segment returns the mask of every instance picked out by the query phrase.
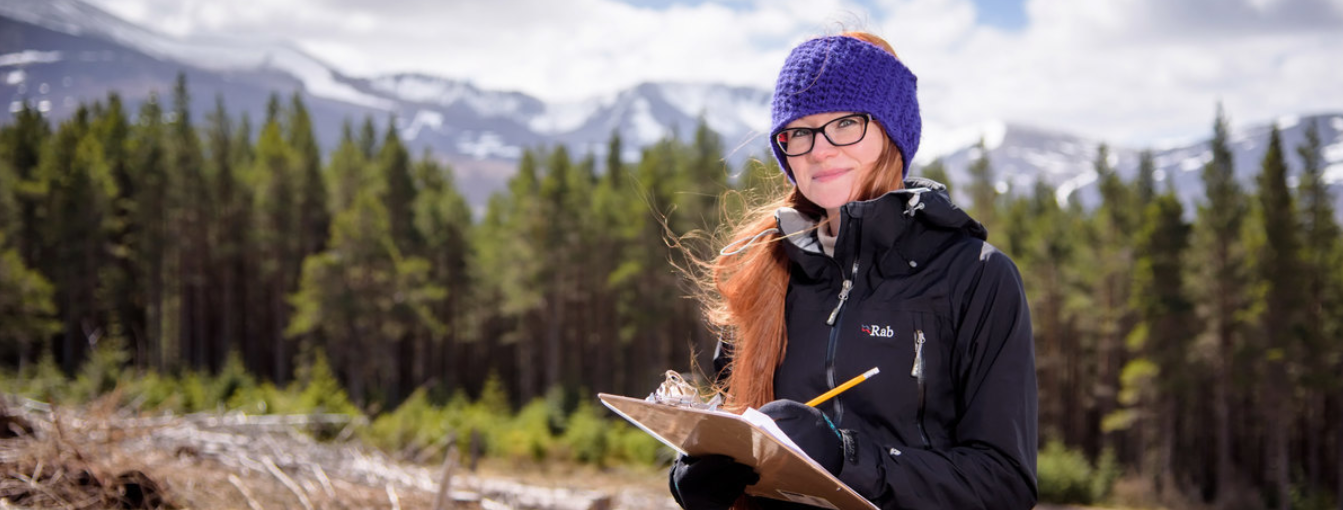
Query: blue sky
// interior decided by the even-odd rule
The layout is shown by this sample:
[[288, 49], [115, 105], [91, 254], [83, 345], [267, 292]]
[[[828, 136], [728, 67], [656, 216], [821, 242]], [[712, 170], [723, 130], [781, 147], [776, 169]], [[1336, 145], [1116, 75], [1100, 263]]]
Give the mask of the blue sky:
[[868, 30], [886, 38], [918, 77], [928, 145], [1000, 120], [1058, 130], [1126, 146], [1162, 145], [1206, 136], [1218, 101], [1224, 103], [1234, 123], [1263, 123], [1285, 115], [1343, 111], [1343, 0], [564, 0], [443, 1], [439, 0], [270, 0], [266, 2], [220, 2], [216, 0], [86, 0], [122, 17], [183, 38], [224, 34], [284, 39], [353, 76], [369, 77], [398, 72], [416, 72], [465, 80], [487, 89], [520, 91], [551, 102], [593, 101], [644, 82], [718, 83], [769, 89], [790, 47], [808, 38], [851, 29]]

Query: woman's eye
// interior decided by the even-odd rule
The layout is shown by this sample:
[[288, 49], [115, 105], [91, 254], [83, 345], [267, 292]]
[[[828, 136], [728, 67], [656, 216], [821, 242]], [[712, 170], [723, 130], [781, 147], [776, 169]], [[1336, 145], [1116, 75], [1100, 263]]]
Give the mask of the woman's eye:
[[789, 139], [794, 139], [803, 138], [807, 137], [811, 135], [811, 130], [804, 128], [798, 128], [788, 131], [787, 134]]
[[857, 118], [843, 118], [838, 121], [837, 127], [842, 129], [852, 127], [858, 124]]

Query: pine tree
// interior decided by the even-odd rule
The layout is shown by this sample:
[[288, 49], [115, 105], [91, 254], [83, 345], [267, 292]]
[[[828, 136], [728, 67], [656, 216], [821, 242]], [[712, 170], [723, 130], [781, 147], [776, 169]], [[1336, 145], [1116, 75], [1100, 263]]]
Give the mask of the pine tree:
[[417, 192], [411, 173], [410, 157], [406, 148], [402, 145], [393, 120], [389, 119], [378, 161], [382, 181], [383, 203], [390, 221], [393, 240], [401, 251], [408, 254], [418, 254], [422, 249], [422, 240], [414, 228], [414, 214], [412, 208]]
[[152, 367], [161, 371], [168, 365], [163, 348], [164, 302], [167, 294], [164, 264], [172, 240], [169, 236], [167, 217], [169, 210], [168, 194], [172, 178], [169, 168], [168, 149], [162, 111], [155, 94], [151, 94], [141, 107], [131, 134], [131, 180], [137, 186], [127, 195], [135, 205], [128, 240], [130, 257], [137, 265], [136, 273], [142, 282], [145, 331], [143, 335], [134, 336], [133, 357], [140, 366]]
[[1232, 411], [1236, 358], [1242, 345], [1244, 326], [1240, 318], [1244, 309], [1243, 297], [1247, 290], [1243, 244], [1240, 236], [1246, 213], [1246, 197], [1235, 179], [1232, 155], [1228, 146], [1229, 130], [1227, 118], [1219, 104], [1210, 148], [1213, 157], [1201, 170], [1207, 200], [1199, 205], [1194, 230], [1194, 258], [1201, 261], [1195, 281], [1196, 302], [1200, 304], [1199, 317], [1206, 325], [1207, 352], [1211, 354], [1212, 380], [1211, 415], [1214, 459], [1212, 484], [1216, 487], [1214, 500], [1220, 505], [1229, 504], [1236, 478], [1235, 467], [1232, 455]]
[[421, 192], [416, 198], [415, 211], [416, 230], [425, 241], [425, 252], [430, 264], [430, 279], [433, 284], [447, 290], [444, 299], [435, 307], [434, 314], [444, 327], [430, 336], [434, 345], [421, 346], [424, 355], [417, 353], [419, 375], [413, 377], [417, 381], [437, 379], [447, 388], [459, 388], [468, 383], [464, 375], [468, 368], [463, 349], [473, 338], [469, 329], [469, 309], [475, 293], [473, 276], [472, 215], [469, 205], [456, 186], [453, 170], [436, 162], [427, 150], [415, 167], [415, 177]]
[[935, 160], [928, 165], [923, 167], [919, 171], [919, 176], [929, 179], [942, 184], [946, 186], [949, 194], [952, 188], [952, 184], [950, 176], [947, 172], [944, 164], [940, 158]]
[[48, 189], [47, 214], [48, 224], [44, 229], [43, 252], [50, 254], [43, 269], [56, 285], [56, 301], [65, 327], [55, 356], [67, 373], [72, 373], [83, 360], [89, 346], [107, 333], [107, 315], [99, 298], [104, 285], [100, 270], [107, 259], [106, 242], [113, 213], [113, 202], [117, 194], [115, 181], [105, 159], [102, 143], [90, 128], [89, 110], [81, 105], [72, 118], [64, 122], [44, 147], [38, 172]]
[[968, 169], [971, 179], [969, 186], [969, 191], [972, 203], [970, 214], [987, 228], [991, 234], [997, 229], [996, 212], [999, 192], [996, 186], [995, 177], [990, 161], [989, 152], [982, 137], [973, 150], [975, 159]]
[[[1095, 293], [1098, 377], [1095, 398], [1099, 417], [1106, 417], [1116, 410], [1120, 372], [1126, 362], [1123, 343], [1132, 328], [1133, 318], [1128, 307], [1132, 269], [1132, 238], [1135, 220], [1133, 212], [1139, 210], [1132, 198], [1132, 191], [1111, 165], [1108, 145], [1102, 144], [1098, 147], [1094, 166], [1099, 182], [1101, 203], [1094, 217], [1095, 224], [1093, 228], [1097, 238], [1091, 247], [1096, 279], [1092, 284]], [[1100, 450], [1118, 446], [1107, 430], [1102, 426]]]
[[1298, 237], [1298, 216], [1293, 198], [1287, 184], [1287, 168], [1279, 130], [1275, 125], [1271, 131], [1269, 145], [1261, 165], [1256, 223], [1263, 231], [1255, 237], [1262, 236], [1264, 242], [1256, 251], [1258, 286], [1263, 289], [1262, 304], [1255, 306], [1261, 313], [1255, 338], [1260, 339], [1257, 349], [1263, 358], [1264, 368], [1262, 418], [1266, 426], [1266, 479], [1271, 485], [1271, 494], [1279, 509], [1286, 510], [1290, 504], [1290, 478], [1288, 452], [1288, 430], [1292, 424], [1288, 416], [1292, 395], [1289, 371], [1297, 371], [1290, 365], [1305, 357], [1306, 353], [1300, 351], [1303, 329], [1300, 313], [1304, 305], [1300, 241]]
[[321, 252], [328, 235], [330, 220], [326, 180], [322, 171], [321, 153], [314, 133], [311, 119], [300, 95], [296, 91], [292, 96], [289, 114], [287, 143], [295, 150], [296, 174], [299, 178], [298, 206], [298, 241], [300, 252], [305, 256]]
[[[25, 373], [28, 363], [37, 358], [35, 350], [42, 346], [45, 339], [60, 331], [60, 323], [55, 320], [56, 311], [52, 298], [53, 288], [50, 282], [38, 271], [26, 265], [10, 235], [22, 231], [19, 201], [15, 195], [19, 181], [9, 157], [0, 157], [0, 359], [17, 360], [18, 372]], [[7, 128], [0, 136], [0, 154], [9, 156], [12, 140]]]
[[170, 159], [170, 171], [174, 174], [176, 186], [170, 188], [171, 215], [175, 222], [169, 227], [176, 242], [177, 324], [176, 344], [182, 363], [191, 368], [217, 370], [224, 359], [212, 359], [209, 355], [210, 337], [207, 312], [210, 308], [206, 271], [209, 261], [209, 230], [208, 213], [210, 209], [201, 143], [191, 119], [190, 98], [184, 74], [179, 72], [174, 89], [174, 105], [172, 120], [168, 128], [168, 143]]
[[16, 204], [17, 230], [12, 233], [12, 239], [25, 265], [35, 268], [44, 255], [40, 250], [41, 205], [45, 199], [46, 189], [37, 172], [43, 147], [51, 134], [51, 128], [40, 112], [26, 101], [23, 101], [20, 110], [14, 114], [14, 124], [0, 128], [0, 139], [3, 143], [4, 153], [0, 154], [13, 173], [14, 200]]
[[[1298, 194], [1302, 248], [1302, 274], [1308, 275], [1303, 283], [1304, 303], [1301, 311], [1303, 351], [1312, 354], [1304, 360], [1303, 382], [1308, 394], [1304, 407], [1308, 409], [1343, 408], [1343, 347], [1335, 340], [1343, 334], [1343, 269], [1343, 235], [1335, 219], [1334, 199], [1323, 177], [1324, 162], [1322, 155], [1323, 146], [1317, 124], [1313, 122], [1306, 129], [1304, 142], [1296, 148], [1302, 164]], [[1304, 465], [1311, 493], [1322, 493], [1324, 485], [1325, 445], [1330, 432], [1322, 413], [1306, 412], [1305, 417], [1306, 443]], [[1336, 466], [1343, 466], [1343, 427], [1334, 432], [1339, 448], [1335, 456]], [[1343, 469], [1339, 471], [1335, 494], [1343, 494]]]
[[1139, 166], [1135, 186], [1135, 194], [1136, 204], [1139, 208], [1151, 203], [1156, 196], [1155, 181], [1155, 164], [1153, 154], [1151, 150], [1143, 150], [1139, 156]]
[[295, 352], [283, 333], [289, 321], [289, 308], [286, 303], [286, 297], [297, 285], [302, 259], [294, 233], [298, 231], [296, 201], [299, 176], [294, 175], [293, 150], [284, 142], [279, 121], [270, 119], [263, 127], [257, 146], [252, 172], [256, 188], [254, 193], [256, 226], [254, 234], [256, 252], [254, 282], [259, 288], [248, 316], [257, 318], [260, 344], [266, 346], [265, 361], [270, 378], [277, 383], [287, 381]]
[[390, 222], [381, 200], [370, 193], [361, 193], [351, 208], [337, 214], [333, 224], [329, 250], [305, 259], [299, 291], [291, 298], [296, 310], [285, 334], [292, 337], [320, 331], [332, 361], [350, 389], [350, 396], [358, 403], [394, 404], [398, 398], [397, 381], [400, 369], [394, 349], [387, 348], [405, 338], [421, 323], [437, 325], [431, 310], [434, 303], [442, 299], [445, 291], [429, 281], [430, 265], [423, 259], [402, 256], [390, 237]]
[[1139, 254], [1135, 264], [1131, 305], [1138, 315], [1138, 325], [1128, 338], [1128, 347], [1134, 358], [1126, 364], [1122, 379], [1124, 383], [1120, 397], [1137, 429], [1140, 458], [1139, 470], [1155, 481], [1159, 492], [1178, 491], [1175, 466], [1177, 446], [1182, 440], [1177, 422], [1193, 397], [1190, 390], [1197, 381], [1189, 371], [1194, 322], [1193, 306], [1185, 284], [1185, 267], [1191, 227], [1183, 221], [1183, 207], [1171, 189], [1147, 203], [1140, 229], [1135, 238], [1135, 253]]

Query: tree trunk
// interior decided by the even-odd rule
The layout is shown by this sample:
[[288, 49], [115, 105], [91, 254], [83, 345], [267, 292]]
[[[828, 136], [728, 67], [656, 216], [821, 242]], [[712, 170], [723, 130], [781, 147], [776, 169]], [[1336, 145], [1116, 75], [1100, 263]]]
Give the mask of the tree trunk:
[[[1230, 394], [1231, 380], [1229, 367], [1231, 354], [1223, 352], [1217, 366], [1214, 387], [1214, 406], [1215, 466], [1216, 495], [1214, 499], [1218, 508], [1226, 508], [1231, 502], [1232, 472], [1230, 410]], [[1229, 351], [1229, 347], [1223, 341], [1222, 348]]]

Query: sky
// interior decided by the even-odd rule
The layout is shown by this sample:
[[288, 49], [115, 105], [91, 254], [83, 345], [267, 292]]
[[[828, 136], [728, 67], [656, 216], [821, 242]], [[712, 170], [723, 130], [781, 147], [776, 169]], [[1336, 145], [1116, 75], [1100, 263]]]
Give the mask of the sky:
[[807, 38], [855, 29], [871, 31], [887, 39], [918, 77], [926, 143], [955, 136], [990, 122], [1003, 121], [1068, 132], [1126, 147], [1164, 147], [1209, 136], [1217, 104], [1221, 102], [1234, 125], [1258, 124], [1293, 115], [1343, 111], [1343, 0], [375, 0], [86, 0], [116, 15], [166, 33], [186, 37], [224, 34], [286, 40], [349, 75], [363, 77], [402, 72], [415, 72], [471, 81], [480, 88], [520, 91], [548, 101], [575, 101], [612, 93], [646, 81], [705, 82], [770, 88], [790, 48]]

